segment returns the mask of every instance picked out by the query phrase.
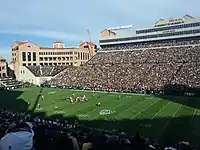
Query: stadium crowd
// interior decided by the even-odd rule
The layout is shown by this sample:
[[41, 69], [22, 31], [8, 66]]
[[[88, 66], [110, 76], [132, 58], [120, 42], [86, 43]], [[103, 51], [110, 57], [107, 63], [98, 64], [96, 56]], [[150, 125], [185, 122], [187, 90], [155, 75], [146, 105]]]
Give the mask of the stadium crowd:
[[178, 143], [174, 145], [170, 145], [162, 147], [160, 146], [158, 141], [147, 138], [141, 137], [137, 131], [135, 136], [128, 136], [126, 133], [115, 130], [109, 132], [104, 130], [95, 129], [80, 125], [77, 121], [71, 120], [64, 120], [60, 119], [52, 120], [39, 117], [34, 117], [29, 114], [17, 112], [11, 112], [5, 109], [0, 109], [0, 149], [3, 150], [41, 150], [80, 150], [112, 150], [155, 150], [159, 149], [172, 150], [178, 149], [183, 150], [191, 150], [194, 148], [187, 142], [183, 141]]
[[189, 92], [188, 90], [192, 88], [200, 88], [200, 56], [199, 49], [200, 51], [200, 46], [187, 46], [185, 47], [176, 47], [155, 49], [118, 51], [104, 52], [100, 52], [95, 55], [86, 65], [79, 67], [69, 67], [67, 68], [50, 81], [49, 81], [44, 85], [57, 86], [66, 86], [76, 88], [88, 89], [93, 90], [106, 90], [110, 88], [114, 91], [140, 92], [143, 91], [157, 91], [163, 93], [166, 89], [166, 85], [171, 85], [176, 88], [177, 87], [183, 91], [185, 92]]

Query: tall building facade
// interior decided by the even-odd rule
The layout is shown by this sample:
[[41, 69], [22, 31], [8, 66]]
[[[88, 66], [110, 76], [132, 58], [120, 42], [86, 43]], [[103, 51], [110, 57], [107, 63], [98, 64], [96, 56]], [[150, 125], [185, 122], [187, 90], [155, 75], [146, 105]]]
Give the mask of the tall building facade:
[[125, 26], [119, 27], [106, 29], [101, 32], [100, 34], [100, 38], [99, 43], [102, 49], [103, 48], [107, 48], [113, 46], [122, 46], [120, 45], [132, 46], [140, 44], [150, 44], [167, 42], [193, 40], [200, 40], [200, 18], [196, 18], [187, 14], [181, 18], [170, 19], [164, 20], [165, 19], [160, 19], [153, 24], [153, 25], [136, 29], [136, 32], [132, 34], [120, 34], [116, 31], [118, 30], [122, 30], [130, 28]]
[[6, 59], [0, 56], [0, 78], [7, 77], [8, 76], [7, 73], [7, 64]]
[[87, 62], [90, 58], [94, 56], [95, 54], [96, 45], [91, 42], [81, 42], [78, 48], [66, 48], [64, 44], [65, 43], [63, 43], [59, 41], [54, 42], [52, 47], [42, 47], [36, 44], [34, 44], [28, 41], [20, 41], [22, 42], [17, 41], [11, 46], [12, 50], [12, 61], [13, 69], [17, 78], [18, 74], [19, 76], [19, 67], [22, 66], [31, 66], [33, 65], [38, 66], [36, 65], [47, 66], [66, 65], [79, 66]]

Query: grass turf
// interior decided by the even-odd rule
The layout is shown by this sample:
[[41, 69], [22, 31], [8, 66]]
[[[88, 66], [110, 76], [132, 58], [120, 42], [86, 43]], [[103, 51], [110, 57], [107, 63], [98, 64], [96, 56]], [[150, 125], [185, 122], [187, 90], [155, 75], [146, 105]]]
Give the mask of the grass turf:
[[[64, 117], [73, 116], [77, 116], [81, 123], [88, 124], [89, 126], [106, 129], [119, 129], [133, 135], [137, 130], [142, 135], [149, 137], [156, 138], [166, 142], [173, 143], [182, 140], [186, 140], [199, 147], [200, 145], [198, 141], [200, 134], [200, 99], [187, 97], [164, 97], [149, 95], [124, 94], [104, 93], [84, 91], [78, 91], [62, 89], [48, 88], [43, 88], [42, 95], [44, 95], [44, 99], [39, 96], [41, 88], [28, 88], [11, 91], [0, 91], [0, 107], [7, 108], [16, 111], [26, 111], [27, 109], [32, 110], [34, 107], [34, 113], [45, 112], [46, 117], [58, 114], [62, 114]], [[75, 97], [86, 95], [89, 102], [72, 104], [66, 99], [75, 93]], [[99, 112], [104, 109], [108, 110], [112, 110], [113, 113], [108, 115], [100, 115]], [[101, 107], [96, 107], [96, 103], [101, 102]], [[38, 102], [40, 105], [40, 109], [35, 108]], [[54, 109], [55, 104], [58, 108]], [[28, 106], [28, 101], [31, 104]]]

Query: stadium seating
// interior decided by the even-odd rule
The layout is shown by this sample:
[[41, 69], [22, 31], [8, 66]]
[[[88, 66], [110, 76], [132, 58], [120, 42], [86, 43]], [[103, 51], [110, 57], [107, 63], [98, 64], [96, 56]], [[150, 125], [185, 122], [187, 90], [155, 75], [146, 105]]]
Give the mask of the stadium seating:
[[184, 46], [195, 45], [199, 45], [200, 43], [200, 41], [198, 40], [192, 40], [186, 41], [188, 40], [183, 41], [169, 40], [170, 41], [165, 41], [158, 43], [159, 42], [149, 44], [149, 43], [133, 44], [125, 44], [118, 46], [108, 45], [110, 46], [103, 46], [103, 49], [100, 49], [101, 51], [114, 50], [131, 49], [135, 49], [148, 48], [157, 48], [168, 47], [177, 46], [181, 46], [186, 45]]
[[66, 66], [27, 66], [27, 67], [35, 76], [39, 77], [50, 76], [54, 76], [66, 68]]
[[8, 89], [14, 88], [18, 88], [22, 86], [23, 84], [23, 83], [12, 78], [0, 78], [0, 84], [3, 84], [1, 85]]
[[[200, 88], [200, 46], [196, 46], [187, 46], [149, 49], [131, 50], [118, 51], [102, 52], [97, 53], [86, 65], [79, 67], [69, 67], [67, 68], [46, 84], [50, 85], [59, 86], [65, 86], [82, 88], [86, 88], [96, 90], [104, 90], [110, 88], [114, 90], [121, 91], [130, 91], [132, 92], [148, 90], [149, 91], [158, 91], [162, 92], [166, 85], [180, 85], [184, 87], [195, 88]], [[184, 88], [185, 91], [188, 88]]]

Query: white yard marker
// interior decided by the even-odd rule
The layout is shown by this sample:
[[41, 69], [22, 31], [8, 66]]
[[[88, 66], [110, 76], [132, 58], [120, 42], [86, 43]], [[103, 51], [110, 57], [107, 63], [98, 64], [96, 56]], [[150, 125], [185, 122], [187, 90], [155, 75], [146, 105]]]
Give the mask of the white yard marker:
[[161, 136], [163, 132], [164, 132], [170, 123], [174, 118], [175, 116], [181, 108], [182, 108], [183, 104], [181, 105], [180, 106], [175, 112], [170, 120], [169, 122], [168, 120], [168, 122], [163, 129], [162, 133], [161, 132]]
[[157, 102], [159, 101], [157, 100], [153, 102], [149, 105], [149, 106], [143, 109], [142, 110], [132, 117], [131, 118], [131, 119], [135, 118], [147, 109], [153, 105]]
[[197, 111], [196, 107], [195, 109], [192, 116], [191, 121], [191, 126], [193, 123], [193, 121]]
[[172, 102], [170, 100], [166, 105], [159, 110], [152, 118], [153, 119], [154, 118], [164, 109]]

